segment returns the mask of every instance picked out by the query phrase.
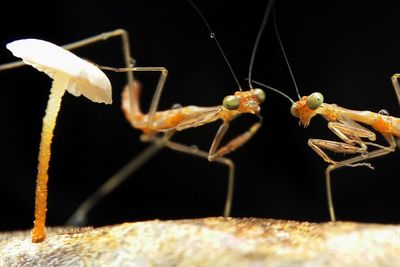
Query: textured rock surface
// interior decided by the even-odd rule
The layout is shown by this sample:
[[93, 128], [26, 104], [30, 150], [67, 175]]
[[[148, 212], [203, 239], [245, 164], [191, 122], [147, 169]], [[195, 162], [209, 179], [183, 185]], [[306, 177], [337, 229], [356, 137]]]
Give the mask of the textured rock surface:
[[319, 224], [315, 223], [262, 219], [207, 218], [203, 219], [168, 221], [152, 221], [132, 223], [96, 228], [54, 228], [48, 230], [48, 237], [45, 242], [36, 244], [30, 242], [30, 231], [0, 233], [0, 266], [154, 266], [400, 266], [400, 226], [344, 222]]

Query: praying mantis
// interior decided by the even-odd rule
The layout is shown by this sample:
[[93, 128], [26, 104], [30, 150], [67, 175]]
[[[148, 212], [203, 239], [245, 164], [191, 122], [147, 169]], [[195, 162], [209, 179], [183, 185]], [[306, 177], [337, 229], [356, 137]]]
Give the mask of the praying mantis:
[[[253, 89], [251, 82], [249, 91], [243, 91], [238, 80], [223, 51], [214, 33], [200, 10], [192, 1], [188, 0], [189, 4], [195, 9], [209, 30], [210, 36], [216, 43], [240, 89], [233, 94], [224, 97], [222, 105], [210, 107], [188, 106], [183, 107], [179, 106], [169, 110], [157, 111], [160, 98], [167, 76], [168, 71], [164, 68], [137, 68], [133, 67], [123, 68], [116, 68], [104, 67], [102, 68], [118, 72], [133, 71], [160, 71], [161, 75], [147, 114], [143, 114], [140, 108], [140, 85], [130, 80], [124, 90], [122, 104], [126, 118], [134, 128], [142, 130], [141, 141], [154, 143], [150, 147], [128, 164], [112, 177], [95, 192], [85, 200], [67, 222], [69, 224], [82, 224], [85, 220], [87, 214], [96, 202], [114, 189], [142, 164], [146, 161], [161, 147], [167, 147], [176, 151], [200, 157], [226, 165], [229, 170], [227, 192], [223, 216], [230, 217], [233, 196], [234, 178], [234, 162], [224, 156], [230, 153], [250, 140], [262, 125], [262, 121], [260, 105], [265, 99], [265, 92], [259, 88]], [[170, 140], [176, 133], [183, 130], [201, 126], [217, 120], [223, 121], [215, 136], [208, 152], [200, 150], [196, 147], [186, 145]], [[247, 131], [235, 137], [221, 147], [221, 142], [229, 127], [231, 121], [243, 113], [249, 113], [255, 115], [259, 118], [259, 122], [254, 123]], [[260, 38], [263, 31], [274, 1], [269, 1], [255, 43], [249, 67], [249, 76], [251, 76], [254, 59]], [[157, 135], [163, 133], [162, 138]]]
[[[290, 113], [299, 120], [300, 125], [308, 127], [313, 117], [318, 115], [324, 118], [328, 122], [327, 126], [336, 136], [340, 138], [340, 141], [310, 138], [308, 144], [316, 154], [329, 164], [325, 171], [325, 178], [328, 207], [331, 221], [335, 222], [336, 218], [332, 195], [331, 182], [331, 172], [343, 167], [355, 167], [364, 166], [374, 170], [374, 166], [364, 161], [384, 156], [395, 151], [398, 144], [396, 140], [400, 137], [400, 118], [392, 116], [385, 110], [381, 110], [378, 112], [373, 112], [366, 110], [354, 110], [345, 108], [335, 104], [324, 103], [324, 96], [319, 92], [315, 92], [307, 96], [300, 96], [299, 91], [279, 34], [276, 23], [275, 13], [274, 11], [273, 18], [274, 29], [282, 52], [299, 99], [295, 101], [279, 90], [262, 83], [254, 81], [253, 82], [258, 85], [278, 93], [288, 99], [291, 103]], [[399, 82], [400, 74], [397, 73], [392, 75], [391, 80], [399, 105], [400, 103], [400, 87]], [[327, 151], [349, 155], [356, 155], [344, 160], [335, 160], [327, 154]], [[383, 145], [376, 142], [377, 137], [374, 131], [378, 132], [384, 139], [388, 145]], [[363, 126], [369, 126], [373, 131]]]

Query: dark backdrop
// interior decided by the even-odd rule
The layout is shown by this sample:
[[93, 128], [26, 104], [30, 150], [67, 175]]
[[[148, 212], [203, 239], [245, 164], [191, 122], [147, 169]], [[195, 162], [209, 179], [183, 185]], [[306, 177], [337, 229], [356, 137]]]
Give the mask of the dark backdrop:
[[[34, 0], [25, 5], [15, 0], [2, 9], [0, 39], [0, 62], [9, 62], [15, 59], [5, 47], [6, 43], [21, 38], [33, 37], [64, 44], [117, 28], [124, 28], [130, 33], [132, 52], [138, 66], [164, 66], [170, 71], [160, 106], [164, 109], [176, 104], [219, 105], [225, 95], [233, 93], [237, 87], [227, 67], [200, 18], [185, 1], [150, 1], [77, 1], [42, 3]], [[301, 93], [323, 92], [328, 103], [335, 103], [353, 109], [379, 110], [384, 107], [396, 117], [399, 108], [389, 79], [392, 74], [400, 71], [399, 3], [354, 1], [283, 1], [277, 1], [278, 23]], [[324, 171], [327, 165], [306, 145], [309, 137], [337, 139], [327, 128], [327, 124], [322, 118], [315, 118], [308, 129], [303, 129], [289, 113], [290, 103], [280, 96], [267, 91], [267, 99], [261, 109], [266, 123], [256, 136], [246, 145], [229, 156], [236, 162], [236, 183], [233, 216], [259, 217], [315, 221], [329, 220], [325, 196]], [[125, 81], [124, 74], [107, 73], [113, 85], [113, 105], [109, 106], [92, 103], [85, 99], [65, 94], [55, 133], [50, 173], [48, 225], [62, 225], [83, 200], [109, 177], [146, 146], [139, 141], [140, 132], [130, 127], [120, 109], [120, 94]], [[227, 172], [225, 166], [165, 149], [112, 194], [100, 202], [90, 215], [90, 224], [99, 225], [151, 219], [172, 219], [222, 215]], [[1, 230], [32, 227], [37, 156], [42, 119], [51, 83], [48, 77], [29, 66], [1, 73], [0, 138], [0, 188]], [[399, 156], [397, 152], [372, 162], [376, 167], [375, 172], [366, 168], [344, 169], [333, 173], [333, 190], [338, 219], [369, 222], [400, 223]], [[240, 80], [244, 86], [253, 45], [267, 1], [219, 1], [198, 1], [198, 5], [208, 19]], [[296, 95], [270, 23], [262, 37], [254, 68], [253, 78], [281, 89], [292, 97]], [[119, 40], [114, 40], [77, 50], [76, 54], [102, 65], [123, 66]], [[189, 130], [177, 135], [177, 140], [209, 150], [218, 122], [198, 129]], [[157, 78], [154, 74], [137, 75], [144, 85], [143, 106], [147, 106]], [[243, 129], [255, 120], [250, 116], [244, 116], [232, 124], [229, 137]]]

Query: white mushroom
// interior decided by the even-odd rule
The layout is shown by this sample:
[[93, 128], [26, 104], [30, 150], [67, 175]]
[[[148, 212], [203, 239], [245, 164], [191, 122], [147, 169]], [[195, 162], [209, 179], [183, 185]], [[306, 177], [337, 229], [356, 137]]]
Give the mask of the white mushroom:
[[47, 205], [47, 193], [48, 171], [51, 152], [51, 144], [57, 116], [60, 108], [62, 96], [66, 90], [75, 96], [83, 95], [94, 102], [112, 104], [111, 87], [110, 82], [105, 74], [96, 66], [80, 58], [68, 51], [58, 46], [46, 41], [34, 39], [22, 39], [7, 44], [7, 48], [12, 52], [14, 56], [21, 58], [27, 64], [45, 73], [53, 79], [53, 82], [43, 122], [40, 146], [36, 192], [35, 209], [35, 216], [34, 227], [32, 233], [32, 242], [42, 242], [45, 238], [45, 224]]

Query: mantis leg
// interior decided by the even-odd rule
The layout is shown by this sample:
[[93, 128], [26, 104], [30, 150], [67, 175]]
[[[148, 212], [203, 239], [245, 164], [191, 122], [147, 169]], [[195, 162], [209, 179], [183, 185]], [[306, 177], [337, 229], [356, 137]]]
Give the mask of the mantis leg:
[[[107, 180], [101, 187], [86, 199], [68, 221], [67, 223], [74, 224], [81, 223], [85, 220], [88, 213], [97, 202], [103, 198], [133, 174], [138, 169], [148, 161], [164, 147], [164, 143], [161, 138], [154, 137], [156, 138], [151, 138], [152, 144], [135, 157], [114, 175]], [[161, 73], [157, 87], [151, 103], [147, 122], [150, 126], [154, 119], [163, 87], [167, 77], [168, 71], [162, 67], [133, 67], [132, 64], [127, 64], [127, 68], [117, 68], [103, 67], [103, 69], [108, 69], [119, 72], [127, 72], [128, 82], [125, 88], [128, 94], [128, 105], [127, 109], [129, 113], [129, 120], [134, 124], [137, 115], [141, 113], [140, 106], [140, 87], [133, 79], [133, 71], [149, 72], [160, 71]], [[129, 57], [130, 58], [129, 45], [126, 41], [125, 50], [129, 52], [129, 56], [125, 52], [125, 57], [126, 63]], [[122, 39], [127, 41], [127, 37]]]
[[326, 162], [332, 164], [337, 164], [337, 162], [333, 160], [328, 156], [324, 150], [324, 149], [327, 150], [338, 153], [350, 154], [354, 154], [359, 153], [361, 154], [366, 152], [366, 149], [350, 144], [346, 143], [320, 139], [309, 139], [308, 141], [308, 145]]
[[[308, 139], [308, 145], [323, 159], [328, 163], [333, 164], [337, 163], [327, 155], [324, 150], [328, 150], [334, 152], [348, 154], [354, 154], [358, 153], [363, 154], [367, 153], [367, 144], [373, 144], [375, 143], [365, 142], [361, 138], [367, 138], [372, 141], [376, 139], [375, 134], [371, 131], [358, 124], [355, 122], [345, 120], [347, 121], [333, 122], [329, 122], [328, 127], [334, 134], [345, 142], [339, 142], [327, 140], [317, 139]], [[361, 166], [357, 164], [356, 166]], [[349, 165], [351, 167], [355, 167], [350, 165]]]
[[82, 226], [86, 225], [87, 219], [87, 215], [98, 202], [105, 197], [128, 178], [163, 148], [162, 141], [161, 143], [159, 138], [154, 140], [152, 145], [150, 145], [139, 154], [130, 161], [115, 174], [111, 177], [93, 193], [82, 202], [78, 208], [73, 214], [66, 222], [67, 225]]
[[[155, 113], [157, 109], [159, 100], [167, 74], [167, 69], [160, 67], [148, 67], [150, 68], [142, 67], [134, 68], [134, 61], [131, 55], [128, 33], [122, 29], [116, 29], [116, 30], [104, 33], [62, 46], [68, 50], [72, 50], [89, 45], [102, 41], [105, 41], [113, 37], [120, 37], [122, 41], [122, 49], [126, 68], [119, 68], [103, 67], [101, 68], [127, 73], [127, 77], [128, 97], [132, 107], [130, 111], [130, 117], [133, 118], [140, 112], [138, 96], [140, 95], [139, 88], [134, 82], [133, 71], [161, 71], [162, 73], [149, 110], [149, 123], [153, 122]], [[21, 61], [18, 61], [0, 65], [0, 71], [6, 70], [23, 66], [26, 65]]]
[[[366, 166], [372, 169], [372, 166], [368, 163], [362, 162], [368, 159], [378, 157], [394, 151], [396, 144], [393, 136], [388, 134], [382, 134], [389, 144], [388, 148], [371, 142], [365, 142], [360, 139], [363, 138], [368, 138], [371, 140], [375, 140], [375, 134], [367, 129], [356, 123], [351, 121], [345, 121], [343, 122], [331, 122], [327, 125], [335, 134], [345, 142], [339, 142], [317, 139], [309, 139], [308, 144], [323, 160], [331, 164], [327, 168], [325, 173], [326, 179], [326, 187], [329, 211], [330, 213], [331, 221], [336, 221], [332, 196], [330, 172], [335, 169], [346, 166], [351, 167]], [[338, 162], [331, 159], [324, 151], [324, 149], [335, 152], [349, 154], [362, 154], [352, 158]], [[368, 152], [367, 147], [369, 145], [380, 148], [372, 152]]]
[[398, 79], [400, 76], [400, 74], [397, 73], [393, 75], [392, 76], [391, 78], [392, 82], [399, 104], [400, 106], [400, 86], [398, 80]]
[[330, 172], [336, 169], [346, 166], [354, 166], [357, 164], [365, 164], [361, 162], [370, 159], [380, 157], [390, 153], [394, 151], [396, 146], [396, 143], [393, 135], [387, 134], [383, 134], [384, 138], [386, 139], [389, 144], [389, 146], [378, 149], [368, 153], [364, 155], [360, 155], [328, 166], [325, 173], [326, 177], [327, 195], [328, 199], [328, 203], [331, 221], [336, 221], [335, 215], [332, 197], [331, 190], [331, 183]]
[[148, 114], [148, 118], [146, 122], [141, 121], [137, 121], [136, 116], [136, 111], [141, 113], [139, 104], [140, 102], [139, 97], [140, 93], [137, 85], [133, 82], [131, 86], [128, 82], [128, 84], [124, 90], [128, 90], [129, 94], [128, 101], [128, 105], [129, 119], [132, 125], [141, 124], [143, 125], [143, 122], [147, 126], [151, 128], [158, 106], [159, 102], [164, 86], [168, 74], [168, 70], [163, 67], [137, 67], [115, 68], [111, 67], [101, 66], [101, 69], [109, 70], [117, 72], [130, 72], [134, 71], [139, 72], [161, 72], [160, 77], [154, 94], [150, 106]]
[[[215, 158], [214, 161], [222, 164], [227, 166], [229, 171], [228, 178], [228, 183], [227, 192], [224, 211], [224, 217], [228, 217], [230, 216], [233, 198], [234, 182], [234, 173], [235, 167], [234, 163], [230, 159], [223, 157]], [[164, 145], [170, 148], [170, 149], [184, 153], [193, 155], [207, 159], [209, 157], [209, 153], [199, 150], [189, 146], [174, 142], [166, 138], [164, 142]]]
[[[130, 49], [129, 38], [128, 33], [123, 29], [117, 29], [112, 31], [106, 32], [90, 37], [84, 39], [79, 41], [64, 45], [62, 47], [68, 50], [72, 50], [89, 45], [102, 41], [105, 41], [113, 37], [120, 37], [122, 41], [122, 47], [124, 58], [126, 68], [127, 67], [133, 67], [133, 57], [132, 59]], [[17, 61], [0, 65], [0, 71], [11, 69], [19, 67], [26, 66], [26, 64], [22, 61]], [[128, 84], [133, 84], [133, 76], [132, 72], [128, 72], [127, 75]]]
[[338, 122], [333, 121], [328, 123], [328, 128], [336, 135], [341, 139], [347, 143], [356, 143], [360, 145], [361, 145], [360, 142], [364, 143], [364, 141], [359, 140], [363, 138], [367, 138], [371, 141], [375, 141], [376, 137], [375, 133], [359, 124], [351, 120], [342, 120]]
[[[172, 136], [176, 133], [176, 130], [170, 130], [165, 133], [162, 139], [158, 138], [154, 140], [152, 136], [148, 136], [145, 134], [141, 137], [143, 141], [144, 140], [149, 142], [153, 142], [155, 141], [164, 146], [176, 151], [192, 155], [208, 159], [209, 153], [206, 152], [193, 147], [172, 141], [171, 140]], [[228, 167], [228, 179], [227, 192], [224, 210], [224, 217], [229, 217], [231, 213], [231, 209], [233, 200], [234, 180], [234, 173], [235, 167], [234, 163], [229, 159], [224, 157], [220, 157], [213, 160]], [[230, 124], [224, 124], [220, 127], [220, 131], [226, 132]]]
[[245, 132], [237, 136], [229, 141], [228, 143], [221, 147], [219, 147], [221, 142], [229, 127], [229, 123], [225, 122], [221, 125], [214, 139], [209, 151], [208, 157], [207, 157], [209, 161], [215, 161], [219, 158], [235, 150], [250, 140], [259, 129], [262, 125], [262, 117], [260, 117], [260, 121], [254, 124]]
[[210, 161], [214, 161], [226, 165], [229, 169], [229, 175], [228, 182], [227, 195], [225, 204], [224, 215], [226, 217], [230, 216], [230, 213], [232, 204], [234, 185], [234, 163], [230, 160], [223, 156], [233, 151], [251, 139], [254, 134], [258, 131], [262, 124], [262, 119], [260, 116], [260, 121], [254, 124], [245, 132], [238, 136], [234, 138], [225, 145], [219, 149], [220, 144], [229, 127], [229, 122], [224, 122], [220, 127], [215, 137], [208, 153], [204, 151], [194, 150], [190, 147], [180, 144], [169, 141], [165, 144], [172, 149], [182, 152], [195, 155], [201, 157], [206, 158]]
[[[326, 140], [316, 139], [309, 139], [308, 144], [324, 161], [330, 163], [326, 170], [326, 190], [331, 221], [336, 221], [332, 197], [331, 186], [330, 171], [336, 168], [346, 166], [350, 167], [365, 166], [372, 168], [370, 164], [362, 162], [363, 163], [357, 163], [371, 156], [361, 147], [356, 146], [342, 142], [338, 142]], [[339, 162], [333, 160], [322, 150], [325, 149], [335, 152], [338, 152], [347, 154], [351, 154], [362, 153], [362, 155], [357, 156], [352, 159], [360, 159], [355, 161], [353, 160], [346, 160]], [[386, 148], [382, 150], [387, 151]]]

